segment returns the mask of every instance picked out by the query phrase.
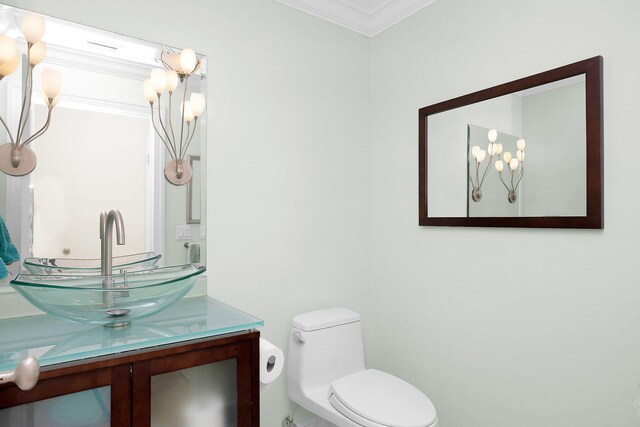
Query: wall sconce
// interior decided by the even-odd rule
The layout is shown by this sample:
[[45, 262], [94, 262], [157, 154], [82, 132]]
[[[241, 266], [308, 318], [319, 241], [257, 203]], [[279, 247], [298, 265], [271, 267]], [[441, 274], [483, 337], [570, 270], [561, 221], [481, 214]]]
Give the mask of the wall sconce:
[[[504, 168], [504, 162], [499, 158], [495, 163], [495, 167], [498, 173], [499, 178], [507, 190], [507, 196], [509, 203], [515, 203], [517, 196], [517, 189], [522, 179], [524, 172], [524, 164], [525, 154], [524, 150], [527, 142], [521, 138], [517, 140], [517, 151], [516, 156], [514, 159], [510, 152], [504, 152], [504, 161], [507, 163], [510, 174], [510, 179], [509, 183], [506, 183], [502, 176], [502, 172]], [[514, 183], [514, 177], [517, 177], [515, 184]]]
[[[0, 146], [0, 169], [8, 175], [17, 176], [27, 175], [36, 167], [37, 159], [35, 153], [27, 146], [47, 131], [50, 124], [52, 110], [58, 102], [62, 84], [62, 79], [59, 72], [49, 69], [43, 70], [41, 77], [44, 100], [48, 108], [47, 118], [42, 128], [29, 137], [26, 137], [25, 133], [31, 108], [33, 85], [33, 70], [44, 58], [46, 54], [46, 45], [41, 40], [45, 30], [45, 23], [43, 17], [33, 14], [27, 14], [24, 19], [22, 25], [22, 32], [26, 41], [27, 47], [26, 51], [28, 67], [23, 87], [24, 91], [17, 130], [14, 138], [4, 118], [0, 117], [0, 121], [7, 132], [10, 142]], [[0, 80], [9, 75], [17, 69], [21, 59], [17, 41], [5, 35], [0, 35]]]
[[[496, 129], [491, 129], [488, 133], [488, 138], [489, 142], [487, 150], [481, 150], [479, 146], [473, 146], [471, 152], [475, 165], [475, 182], [470, 170], [469, 177], [472, 187], [472, 200], [475, 202], [479, 202], [482, 197], [482, 193], [481, 189], [487, 174], [491, 168], [492, 159], [496, 154], [500, 155], [503, 149], [502, 144], [496, 144], [498, 134]], [[480, 167], [486, 157], [487, 152], [490, 156], [481, 178], [479, 174], [481, 167]]]
[[[152, 70], [150, 78], [144, 81], [144, 94], [150, 104], [152, 115], [151, 119], [155, 132], [164, 144], [172, 159], [165, 165], [164, 174], [167, 181], [176, 186], [184, 185], [190, 181], [193, 173], [189, 162], [185, 160], [188, 148], [195, 134], [198, 117], [202, 114], [205, 106], [205, 96], [199, 93], [192, 93], [189, 100], [186, 99], [187, 93], [188, 80], [191, 75], [199, 70], [201, 64], [194, 51], [190, 49], [184, 49], [180, 54], [173, 52], [161, 52], [160, 59], [166, 69], [158, 68]], [[180, 81], [184, 83], [184, 90], [180, 104], [178, 117], [179, 125], [174, 127], [172, 111], [172, 97]], [[167, 126], [162, 120], [161, 94], [166, 90], [169, 95], [168, 105]], [[153, 108], [157, 102], [157, 109]]]

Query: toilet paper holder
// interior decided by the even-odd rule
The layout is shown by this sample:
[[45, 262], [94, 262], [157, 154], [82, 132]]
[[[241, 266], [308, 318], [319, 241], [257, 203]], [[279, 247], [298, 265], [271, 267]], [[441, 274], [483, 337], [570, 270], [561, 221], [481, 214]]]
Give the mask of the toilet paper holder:
[[282, 372], [284, 364], [284, 355], [281, 349], [260, 337], [260, 358], [259, 362], [260, 366], [259, 370], [260, 388], [262, 392], [266, 391]]

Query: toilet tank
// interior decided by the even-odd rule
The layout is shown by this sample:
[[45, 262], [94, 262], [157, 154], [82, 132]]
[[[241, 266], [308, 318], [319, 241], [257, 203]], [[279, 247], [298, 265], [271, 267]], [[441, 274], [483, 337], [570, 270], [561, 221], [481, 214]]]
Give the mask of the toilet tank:
[[293, 318], [289, 344], [287, 370], [290, 395], [302, 391], [306, 385], [328, 385], [334, 380], [365, 369], [364, 363], [363, 344], [360, 317], [359, 313], [343, 308], [336, 308], [316, 311], [298, 315]]

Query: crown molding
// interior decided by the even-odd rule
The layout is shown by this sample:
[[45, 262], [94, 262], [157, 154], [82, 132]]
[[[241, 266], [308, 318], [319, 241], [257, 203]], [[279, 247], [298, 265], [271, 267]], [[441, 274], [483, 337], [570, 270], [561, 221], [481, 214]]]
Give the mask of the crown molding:
[[372, 37], [387, 29], [425, 7], [435, 2], [437, 0], [388, 0], [369, 11], [348, 0], [275, 0], [281, 3], [367, 36]]

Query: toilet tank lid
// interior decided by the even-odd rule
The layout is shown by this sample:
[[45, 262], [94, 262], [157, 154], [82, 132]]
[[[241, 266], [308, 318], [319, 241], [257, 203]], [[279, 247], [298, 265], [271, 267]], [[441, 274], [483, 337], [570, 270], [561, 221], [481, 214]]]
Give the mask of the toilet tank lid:
[[305, 331], [312, 331], [341, 325], [356, 322], [360, 320], [360, 315], [354, 311], [344, 308], [334, 308], [330, 309], [319, 310], [306, 313], [295, 316], [292, 323], [293, 327]]

